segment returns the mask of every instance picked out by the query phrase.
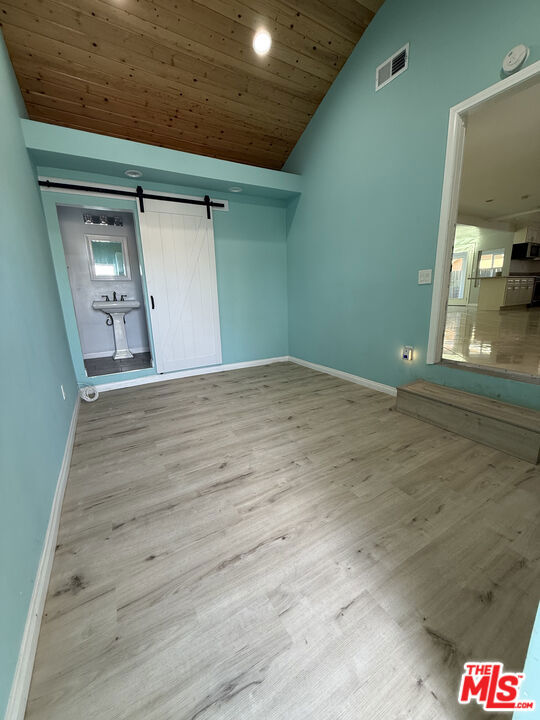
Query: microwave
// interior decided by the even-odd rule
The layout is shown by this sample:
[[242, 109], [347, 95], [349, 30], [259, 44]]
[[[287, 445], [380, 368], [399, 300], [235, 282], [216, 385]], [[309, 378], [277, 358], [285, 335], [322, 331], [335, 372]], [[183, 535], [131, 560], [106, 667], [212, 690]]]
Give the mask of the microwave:
[[540, 243], [532, 242], [523, 242], [521, 243], [517, 243], [512, 246], [512, 252], [511, 259], [540, 259]]

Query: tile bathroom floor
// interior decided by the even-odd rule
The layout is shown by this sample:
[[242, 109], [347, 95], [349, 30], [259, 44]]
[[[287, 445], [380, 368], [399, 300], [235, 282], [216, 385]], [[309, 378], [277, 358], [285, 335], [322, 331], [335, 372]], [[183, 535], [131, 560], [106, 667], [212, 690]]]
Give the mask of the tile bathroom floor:
[[85, 359], [84, 363], [88, 376], [91, 377], [148, 368], [152, 367], [151, 352], [135, 353], [133, 357], [119, 360], [115, 360], [111, 357]]
[[478, 310], [476, 306], [450, 306], [448, 310], [443, 345], [443, 359], [505, 369], [512, 371], [534, 375], [540, 374], [540, 307], [499, 310]]

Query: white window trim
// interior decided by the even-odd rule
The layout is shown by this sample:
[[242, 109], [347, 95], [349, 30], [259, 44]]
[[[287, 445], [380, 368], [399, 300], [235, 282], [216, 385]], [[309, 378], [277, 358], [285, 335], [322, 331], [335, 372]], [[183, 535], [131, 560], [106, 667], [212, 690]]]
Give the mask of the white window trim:
[[461, 177], [465, 136], [465, 128], [464, 115], [474, 108], [511, 88], [516, 87], [540, 74], [540, 60], [528, 67], [493, 85], [450, 109], [444, 174], [433, 289], [429, 336], [426, 363], [431, 364], [441, 363], [444, 331], [445, 327], [450, 276], [450, 269], [455, 229], [457, 223], [459, 190]]

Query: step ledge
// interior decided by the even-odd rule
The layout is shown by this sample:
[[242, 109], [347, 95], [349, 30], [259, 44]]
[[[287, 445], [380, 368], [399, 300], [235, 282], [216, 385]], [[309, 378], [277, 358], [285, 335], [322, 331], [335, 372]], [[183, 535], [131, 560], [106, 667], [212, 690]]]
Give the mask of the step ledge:
[[[506, 423], [525, 430], [540, 433], [540, 413], [532, 409], [514, 405], [491, 398], [421, 380], [397, 388], [398, 394], [407, 393], [462, 410], [484, 417]], [[500, 413], [490, 413], [485, 409], [468, 407], [457, 400], [461, 396], [465, 402], [469, 399], [482, 401], [496, 409]], [[428, 393], [421, 392], [421, 386], [422, 387], [435, 388], [441, 393], [441, 397], [434, 397]], [[517, 411], [522, 412], [521, 418], [510, 417], [505, 413]]]

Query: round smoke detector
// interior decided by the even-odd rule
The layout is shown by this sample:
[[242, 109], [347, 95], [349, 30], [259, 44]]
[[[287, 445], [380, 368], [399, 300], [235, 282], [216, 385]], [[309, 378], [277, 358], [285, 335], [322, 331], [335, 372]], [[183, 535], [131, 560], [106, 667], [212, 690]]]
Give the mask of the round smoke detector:
[[529, 48], [523, 44], [520, 44], [511, 49], [503, 59], [502, 68], [504, 74], [509, 75], [520, 69], [529, 56]]

